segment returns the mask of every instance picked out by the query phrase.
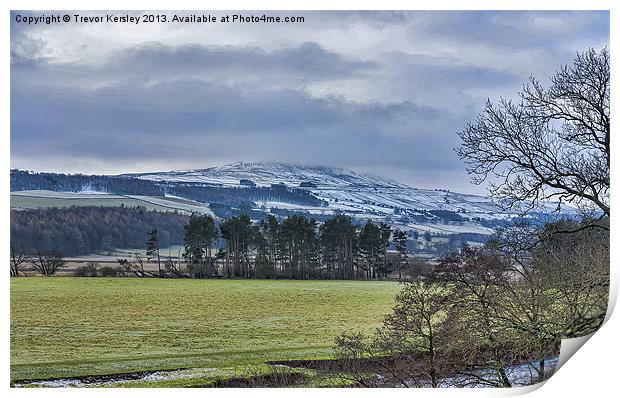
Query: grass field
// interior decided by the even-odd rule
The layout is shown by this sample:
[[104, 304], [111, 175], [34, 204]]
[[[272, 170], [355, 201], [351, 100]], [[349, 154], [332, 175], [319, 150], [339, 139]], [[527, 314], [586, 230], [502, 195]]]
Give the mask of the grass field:
[[207, 380], [227, 374], [236, 374], [246, 368], [263, 364], [269, 360], [323, 358], [331, 355], [334, 337], [344, 331], [371, 331], [381, 323], [382, 317], [391, 309], [399, 284], [392, 282], [357, 281], [197, 280], [117, 278], [32, 277], [11, 279], [11, 381], [110, 374], [139, 371], [190, 368], [203, 372], [201, 376], [158, 383], [170, 386], [201, 385]]
[[148, 210], [171, 211], [178, 211], [188, 213], [196, 212], [200, 213], [213, 214], [206, 205], [184, 199], [150, 196], [127, 195], [127, 196], [107, 194], [88, 194], [64, 192], [56, 192], [40, 190], [38, 191], [28, 191], [12, 192], [10, 198], [11, 208], [28, 209], [35, 209], [56, 207], [87, 206], [119, 207], [122, 205], [131, 207], [142, 206]]

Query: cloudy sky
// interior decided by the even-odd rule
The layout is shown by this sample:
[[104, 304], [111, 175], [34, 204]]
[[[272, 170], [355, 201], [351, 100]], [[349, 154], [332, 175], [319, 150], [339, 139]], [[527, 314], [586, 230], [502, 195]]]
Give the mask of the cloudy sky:
[[[11, 35], [11, 167], [31, 170], [92, 173], [113, 173], [201, 168], [239, 161], [278, 161], [342, 167], [393, 178], [417, 187], [446, 188], [467, 192], [483, 192], [482, 188], [470, 185], [462, 163], [452, 150], [458, 143], [457, 132], [479, 112], [487, 98], [513, 97], [531, 74], [545, 80], [560, 64], [569, 62], [577, 51], [609, 45], [609, 14], [605, 12], [551, 12], [265, 12], [269, 15], [304, 16], [303, 24], [176, 24], [74, 24], [27, 25], [15, 22], [16, 15], [54, 14], [13, 12]], [[82, 15], [106, 15], [102, 13], [78, 12]], [[219, 11], [210, 15], [234, 14]], [[176, 13], [167, 10], [168, 19]]]

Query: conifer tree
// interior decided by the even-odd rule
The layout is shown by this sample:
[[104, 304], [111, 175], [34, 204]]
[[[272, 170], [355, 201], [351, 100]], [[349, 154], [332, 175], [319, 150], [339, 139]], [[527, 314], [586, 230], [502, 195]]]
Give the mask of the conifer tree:
[[149, 237], [146, 243], [146, 253], [147, 259], [157, 258], [158, 267], [158, 271], [159, 277], [163, 276], [161, 267], [160, 252], [160, 247], [159, 242], [158, 231], [155, 226], [149, 233]]

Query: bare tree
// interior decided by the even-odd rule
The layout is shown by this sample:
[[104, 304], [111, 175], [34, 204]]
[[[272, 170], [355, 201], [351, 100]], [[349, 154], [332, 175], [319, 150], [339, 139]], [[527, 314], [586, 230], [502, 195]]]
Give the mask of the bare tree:
[[172, 275], [172, 277], [189, 277], [189, 275], [185, 274], [181, 271], [180, 262], [178, 260], [178, 264], [174, 262], [173, 258], [170, 255], [167, 260], [164, 263], [164, 267], [168, 274]]
[[96, 277], [99, 275], [98, 270], [98, 264], [95, 262], [90, 261], [92, 262], [87, 262], [84, 266], [80, 266], [76, 268], [74, 272], [74, 276], [85, 277]]
[[[600, 212], [609, 217], [610, 111], [609, 103], [610, 85], [609, 51], [605, 48], [598, 52], [593, 49], [578, 54], [571, 65], [561, 67], [550, 79], [550, 84], [547, 88], [533, 76], [520, 93], [521, 103], [501, 98], [496, 106], [489, 100], [481, 113], [459, 133], [463, 144], [455, 150], [467, 164], [474, 183], [479, 184], [490, 179], [492, 194], [502, 205], [527, 211], [544, 201], [552, 199], [562, 202], [569, 201], [582, 206], [584, 210]], [[522, 207], [524, 202], [531, 204], [526, 209]]]
[[[498, 322], [492, 318], [497, 300], [505, 299], [499, 294], [502, 288], [508, 286], [510, 268], [499, 253], [486, 247], [476, 248], [465, 246], [462, 250], [452, 253], [442, 258], [430, 278], [434, 282], [451, 291], [450, 308], [446, 308], [447, 319], [442, 330], [444, 341], [454, 357], [458, 357], [455, 371], [461, 376], [460, 383], [467, 386], [482, 385], [504, 387], [512, 387], [505, 368], [514, 363], [514, 355], [509, 353], [506, 343], [505, 328], [499, 328]], [[481, 368], [486, 370], [481, 373]]]
[[134, 253], [134, 262], [131, 263], [131, 267], [136, 276], [140, 277], [144, 277], [145, 276], [144, 263], [142, 258], [138, 253]]
[[[555, 307], [563, 317], [563, 324], [562, 337], [577, 337], [594, 333], [603, 322], [607, 311], [609, 291], [610, 258], [609, 247], [609, 231], [602, 229], [583, 229], [571, 234], [549, 233], [543, 238], [534, 253], [534, 260], [535, 267], [541, 270], [555, 294], [557, 301]], [[573, 221], [562, 221], [566, 226], [547, 228], [566, 230], [570, 229], [577, 230], [579, 226]]]
[[[579, 53], [571, 65], [562, 67], [551, 78], [547, 88], [533, 77], [520, 93], [520, 104], [501, 98], [497, 106], [488, 101], [484, 111], [459, 134], [464, 143], [456, 151], [466, 163], [475, 183], [490, 182], [492, 195], [502, 206], [527, 212], [550, 200], [558, 201], [558, 212], [565, 201], [577, 204], [585, 214], [581, 222], [563, 220], [542, 226], [527, 219], [512, 223], [501, 229], [481, 249], [465, 248], [441, 259], [431, 275], [408, 285], [397, 297], [397, 304], [369, 344], [355, 334], [336, 342], [349, 359], [387, 357], [390, 371], [405, 386], [427, 381], [432, 387], [445, 385], [510, 387], [515, 383], [535, 383], [549, 377], [547, 359], [558, 354], [560, 339], [593, 333], [604, 321], [609, 291], [609, 166], [610, 162], [609, 141], [610, 129], [609, 106], [609, 52], [605, 50]], [[509, 371], [517, 365], [529, 367], [527, 380], [514, 380]], [[395, 366], [403, 357], [408, 366]], [[353, 364], [369, 365], [369, 360]]]
[[442, 287], [426, 281], [406, 283], [404, 288], [396, 295], [396, 303], [392, 313], [385, 317], [383, 329], [378, 330], [376, 338], [378, 345], [383, 351], [394, 355], [418, 357], [421, 361], [412, 361], [412, 364], [420, 363], [416, 370], [421, 375], [423, 380], [428, 380], [431, 387], [435, 388], [439, 386], [440, 380], [445, 373], [444, 368], [446, 364], [442, 360], [442, 341], [441, 326], [446, 318], [446, 308], [449, 304], [450, 292]]
[[[472, 373], [472, 369], [483, 367], [496, 370], [498, 375], [487, 374], [485, 383], [498, 379], [504, 387], [512, 383], [505, 377], [507, 368], [518, 363], [530, 365], [533, 383], [548, 377], [545, 361], [558, 353], [560, 341], [565, 337], [575, 337], [593, 333], [602, 323], [606, 314], [609, 286], [609, 232], [604, 228], [581, 229], [578, 222], [562, 220], [542, 228], [525, 221], [514, 224], [497, 232], [493, 240], [481, 249], [466, 248], [442, 259], [435, 268], [434, 279], [453, 290], [453, 304], [449, 312], [449, 328], [442, 331], [453, 336], [447, 339], [450, 351], [459, 356], [471, 368], [459, 370], [464, 375], [475, 376], [482, 381], [480, 372]], [[569, 234], [557, 234], [556, 230], [575, 231]]]
[[161, 277], [162, 274], [158, 272], [157, 274], [146, 270], [144, 266], [144, 261], [142, 257], [139, 253], [134, 253], [134, 262], [130, 262], [128, 263], [131, 270], [136, 276], [141, 278], [144, 277]]
[[120, 258], [122, 259], [117, 259], [117, 263], [119, 264], [119, 274], [122, 276], [127, 276], [130, 274], [131, 270], [131, 265], [128, 259]]
[[377, 330], [371, 339], [366, 338], [361, 334], [344, 334], [336, 339], [336, 357], [346, 366], [346, 370], [358, 384], [369, 385], [368, 375], [373, 369], [389, 379], [391, 383], [406, 387], [439, 387], [443, 378], [449, 375], [454, 367], [446, 349], [445, 335], [442, 331], [446, 320], [447, 309], [450, 305], [451, 291], [429, 281], [405, 282], [403, 290], [398, 293], [393, 311], [385, 317], [383, 326]]
[[18, 276], [21, 269], [22, 264], [28, 261], [29, 257], [25, 255], [23, 251], [15, 248], [11, 244], [10, 250], [11, 250], [10, 273], [11, 276]]
[[36, 259], [33, 263], [34, 268], [40, 273], [45, 276], [50, 276], [54, 274], [59, 269], [64, 267], [66, 263], [59, 254], [52, 253], [48, 254], [42, 254], [41, 252], [37, 252]]

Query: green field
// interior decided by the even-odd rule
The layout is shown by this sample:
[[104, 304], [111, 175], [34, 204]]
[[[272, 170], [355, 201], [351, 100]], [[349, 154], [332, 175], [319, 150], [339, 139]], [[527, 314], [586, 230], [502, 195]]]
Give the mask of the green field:
[[11, 195], [11, 207], [16, 208], [33, 209], [42, 208], [80, 206], [92, 206], [119, 207], [122, 205], [129, 207], [142, 206], [150, 210], [167, 210], [161, 206], [153, 205], [144, 201], [128, 198], [67, 198], [59, 198], [39, 197], [20, 195]]
[[383, 315], [390, 311], [399, 285], [393, 282], [355, 281], [179, 280], [175, 279], [32, 277], [11, 279], [11, 381], [94, 375], [101, 375], [149, 370], [193, 368], [204, 373], [204, 377], [168, 381], [166, 385], [198, 385], [213, 377], [228, 373], [234, 374], [270, 360], [320, 358], [330, 356], [335, 336], [344, 331], [371, 331], [381, 323]]
[[10, 198], [11, 208], [24, 209], [39, 209], [56, 207], [57, 208], [76, 206], [90, 206], [119, 207], [122, 205], [129, 207], [141, 206], [148, 210], [169, 211], [176, 211], [183, 212], [188, 214], [194, 212], [212, 214], [207, 206], [200, 203], [182, 199], [152, 196], [141, 196], [135, 195], [127, 196], [108, 194], [87, 194], [64, 192], [56, 192], [39, 190], [37, 191], [28, 191], [12, 192]]

